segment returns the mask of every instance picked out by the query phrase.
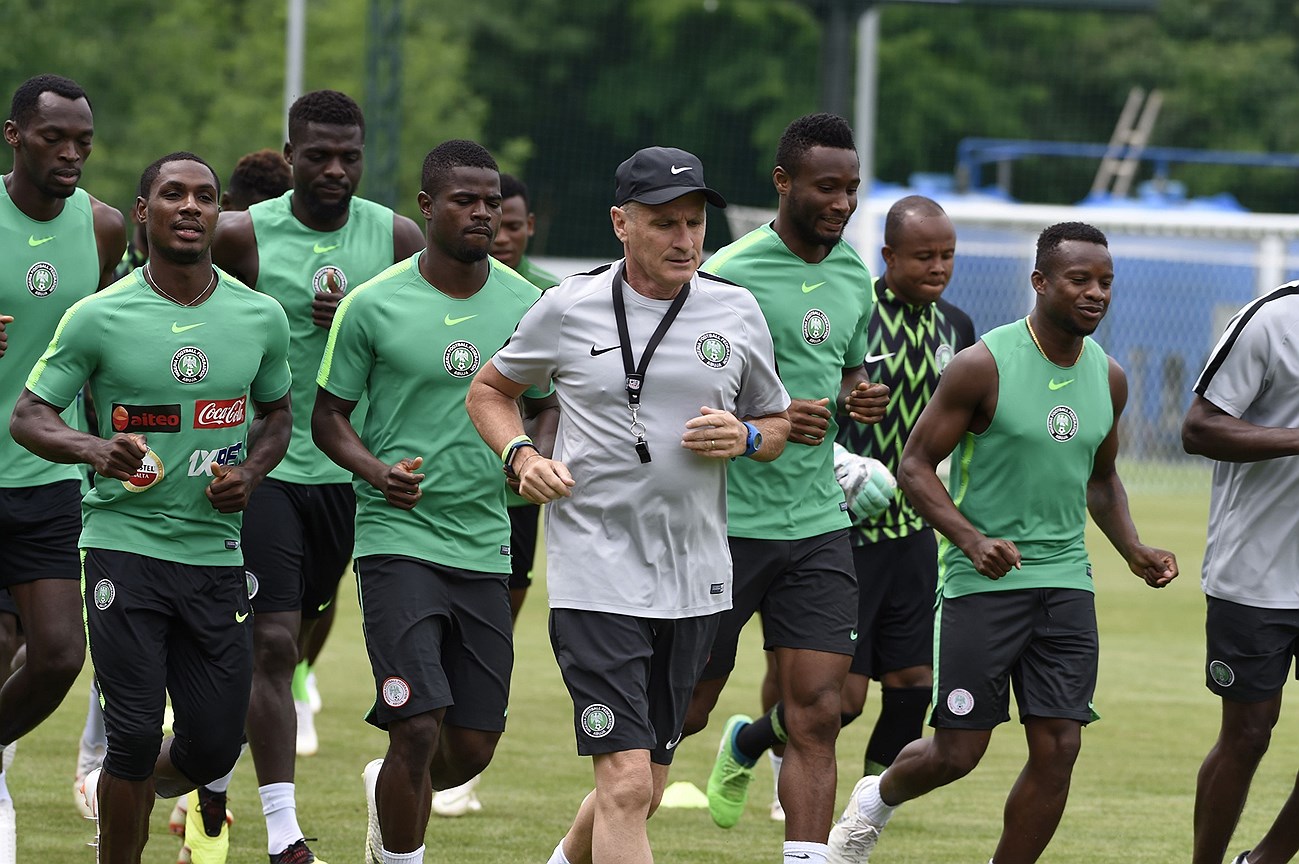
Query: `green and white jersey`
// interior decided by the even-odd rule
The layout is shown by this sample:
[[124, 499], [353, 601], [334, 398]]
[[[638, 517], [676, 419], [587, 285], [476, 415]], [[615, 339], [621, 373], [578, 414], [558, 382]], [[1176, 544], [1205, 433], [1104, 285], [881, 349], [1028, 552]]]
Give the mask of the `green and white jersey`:
[[1021, 554], [1022, 566], [993, 581], [979, 574], [962, 551], [943, 537], [939, 550], [939, 579], [944, 598], [975, 593], [1049, 587], [1094, 590], [1084, 539], [1087, 483], [1092, 473], [1095, 453], [1112, 428], [1114, 417], [1109, 382], [1109, 359], [1097, 342], [1088, 337], [1078, 363], [1065, 368], [1048, 361], [1033, 343], [1024, 318], [991, 331], [982, 338], [997, 365], [998, 394], [994, 417], [983, 434], [965, 433], [952, 460], [949, 490], [957, 509], [985, 536], [1013, 541]]
[[[557, 285], [559, 280], [549, 272], [535, 265], [528, 257], [524, 256], [521, 261], [517, 273], [543, 292]], [[507, 487], [506, 500], [508, 507], [532, 506], [530, 502]]]
[[[70, 306], [95, 292], [99, 281], [99, 263], [90, 195], [77, 188], [56, 218], [45, 222], [33, 220], [20, 211], [0, 182], [0, 314], [11, 315], [16, 319], [6, 326], [7, 349], [0, 363], [0, 413], [6, 420], [0, 440], [0, 488], [19, 488], [81, 478], [82, 471], [75, 465], [54, 464], [41, 459], [15, 442], [8, 432], [7, 418], [11, 415], [29, 373], [48, 346], [59, 322]], [[62, 418], [74, 428], [85, 428], [79, 401], [69, 401]]]
[[[874, 286], [876, 303], [870, 325], [865, 369], [870, 379], [890, 387], [888, 408], [879, 424], [845, 423], [839, 427], [837, 441], [851, 452], [878, 459], [896, 475], [907, 439], [918, 417], [931, 396], [946, 365], [956, 353], [975, 343], [972, 320], [956, 306], [941, 298], [933, 303], [917, 306], [902, 301], [885, 284], [884, 279], [877, 279]], [[855, 522], [851, 542], [857, 546], [908, 536], [928, 526], [898, 489], [889, 508], [868, 522]]]
[[833, 414], [845, 369], [860, 367], [866, 352], [867, 328], [873, 305], [870, 273], [858, 254], [845, 242], [838, 243], [821, 263], [809, 264], [791, 252], [770, 225], [764, 225], [717, 252], [705, 265], [706, 270], [749, 289], [758, 302], [773, 338], [778, 373], [791, 399], [815, 400], [828, 397], [832, 415], [824, 446], [788, 445], [780, 458], [768, 464], [741, 459], [731, 465], [728, 476], [728, 536], [774, 540], [803, 539], [850, 526], [843, 493], [834, 476], [832, 446], [838, 426]]
[[220, 271], [220, 282], [206, 301], [194, 307], [179, 306], [153, 292], [137, 269], [101, 292], [80, 301], [66, 312], [47, 350], [28, 377], [26, 388], [55, 407], [70, 405], [85, 381], [97, 407], [99, 436], [110, 439], [116, 432], [144, 434], [149, 451], [139, 471], [129, 482], [96, 475], [94, 487], [84, 500], [81, 547], [124, 551], [192, 565], [239, 565], [243, 559], [239, 543], [242, 514], [221, 514], [213, 508], [204, 491], [213, 480], [212, 463], [234, 466], [245, 461], [254, 402], [277, 401], [289, 391], [288, 326], [281, 306]]
[[419, 252], [349, 293], [337, 310], [317, 378], [318, 385], [339, 398], [355, 401], [368, 394], [370, 408], [359, 436], [372, 455], [390, 465], [404, 458], [423, 457], [423, 497], [410, 512], [394, 508], [368, 483], [357, 478], [356, 555], [406, 555], [450, 567], [486, 573], [510, 572], [509, 529], [500, 457], [485, 444], [472, 425], [464, 404], [473, 375], [509, 338], [523, 315], [542, 293], [505, 266], [491, 259], [491, 273], [482, 288], [468, 299], [449, 298], [420, 275]]
[[[269, 476], [283, 481], [302, 484], [346, 483], [352, 478], [315, 447], [311, 432], [311, 417], [316, 395], [315, 381], [329, 332], [313, 323], [311, 305], [316, 293], [327, 290], [330, 282], [348, 292], [392, 265], [394, 260], [393, 210], [355, 196], [351, 199], [347, 222], [337, 231], [321, 232], [309, 228], [292, 215], [290, 191], [281, 196], [249, 207], [257, 244], [259, 265], [256, 290], [278, 299], [288, 316], [291, 338], [289, 359], [293, 375], [294, 428], [287, 455]], [[363, 401], [352, 415], [357, 428], [363, 423], [366, 407]]]

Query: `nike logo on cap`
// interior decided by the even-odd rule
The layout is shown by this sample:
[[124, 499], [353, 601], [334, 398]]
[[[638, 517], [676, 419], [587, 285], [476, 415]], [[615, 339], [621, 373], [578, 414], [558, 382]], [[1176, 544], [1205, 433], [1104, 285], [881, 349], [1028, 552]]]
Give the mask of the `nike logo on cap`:
[[28, 241], [29, 246], [36, 247], [55, 239], [55, 234], [38, 240], [34, 235], [30, 235]]
[[201, 322], [188, 325], [179, 325], [178, 322], [174, 322], [171, 326], [171, 331], [176, 334], [180, 334], [198, 327], [203, 326], [207, 322]]
[[454, 326], [460, 323], [462, 323], [478, 316], [475, 314], [457, 318], [453, 318], [447, 313], [444, 318], [444, 324], [448, 326]]
[[897, 351], [875, 355], [869, 354], [864, 357], [864, 363], [869, 363], [881, 361], [889, 358], [895, 355]]
[[322, 254], [331, 251], [340, 247], [342, 243], [338, 243], [328, 246], [322, 246], [318, 243], [313, 244], [313, 252], [317, 254]]
[[1048, 386], [1051, 391], [1059, 390], [1073, 383], [1077, 379], [1069, 379], [1058, 383], [1053, 377], [1049, 382]]
[[590, 355], [594, 357], [616, 349], [620, 347], [620, 345], [615, 345], [610, 347], [597, 349], [593, 344], [590, 349]]
[[688, 171], [693, 170], [693, 166], [686, 166], [680, 167], [673, 165], [670, 169], [671, 174], [676, 175]]

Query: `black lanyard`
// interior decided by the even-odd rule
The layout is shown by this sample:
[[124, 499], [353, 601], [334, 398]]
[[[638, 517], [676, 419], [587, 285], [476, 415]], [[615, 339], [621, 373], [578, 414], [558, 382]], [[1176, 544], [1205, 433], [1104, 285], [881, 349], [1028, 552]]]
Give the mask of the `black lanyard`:
[[651, 461], [648, 445], [645, 438], [645, 428], [638, 418], [638, 411], [648, 366], [655, 351], [682, 308], [690, 291], [690, 282], [684, 283], [648, 341], [638, 364], [634, 360], [630, 342], [622, 285], [624, 281], [625, 261], [619, 267], [613, 279], [613, 304], [619, 337], [625, 376], [625, 389], [632, 418], [631, 431], [636, 438], [635, 448], [641, 463], [647, 463]]

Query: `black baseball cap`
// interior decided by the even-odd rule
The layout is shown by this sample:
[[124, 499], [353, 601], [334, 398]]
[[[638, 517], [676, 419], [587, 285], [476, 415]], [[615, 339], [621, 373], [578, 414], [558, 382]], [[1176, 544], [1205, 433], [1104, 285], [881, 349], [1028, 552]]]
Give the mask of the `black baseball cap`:
[[695, 191], [703, 192], [708, 202], [719, 208], [726, 208], [726, 201], [719, 193], [704, 184], [702, 163], [695, 155], [677, 148], [649, 147], [638, 151], [618, 167], [615, 176], [616, 185], [615, 202], [618, 206], [634, 201], [649, 205], [663, 204]]

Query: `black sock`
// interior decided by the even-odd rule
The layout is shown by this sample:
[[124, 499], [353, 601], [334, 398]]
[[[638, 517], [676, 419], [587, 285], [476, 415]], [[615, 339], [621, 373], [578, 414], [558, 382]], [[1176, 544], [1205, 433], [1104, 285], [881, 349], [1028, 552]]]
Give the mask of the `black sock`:
[[226, 820], [227, 792], [213, 792], [204, 786], [197, 789], [199, 807], [205, 834], [210, 837], [218, 837]]
[[779, 744], [786, 743], [787, 737], [784, 732], [784, 720], [783, 703], [778, 703], [771, 711], [741, 729], [735, 736], [734, 747], [736, 754], [754, 763], [766, 750]]
[[922, 736], [925, 716], [929, 708], [932, 692], [931, 687], [913, 687], [909, 688], [886, 688], [882, 690], [881, 711], [867, 746], [865, 758], [867, 764], [874, 763], [885, 766], [891, 765], [902, 748], [912, 741]]

